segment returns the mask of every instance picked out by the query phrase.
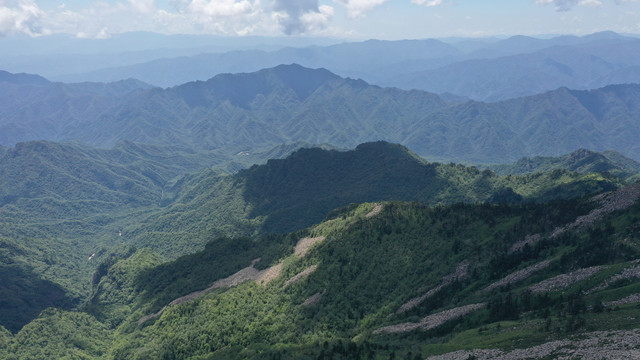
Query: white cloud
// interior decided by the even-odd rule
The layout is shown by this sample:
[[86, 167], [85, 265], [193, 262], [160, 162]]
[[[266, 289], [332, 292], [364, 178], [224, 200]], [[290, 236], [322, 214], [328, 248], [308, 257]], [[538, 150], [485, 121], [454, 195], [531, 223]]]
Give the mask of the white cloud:
[[320, 32], [326, 28], [328, 23], [330, 19], [334, 14], [334, 7], [323, 5], [319, 7], [319, 12], [308, 12], [304, 14], [300, 17], [300, 20], [307, 32], [311, 32], [313, 33]]
[[364, 17], [366, 13], [371, 11], [376, 7], [382, 5], [389, 0], [334, 0], [334, 1], [343, 5], [347, 8], [349, 18], [359, 18]]
[[4, 36], [16, 32], [20, 32], [32, 35], [40, 35], [47, 32], [41, 28], [40, 21], [44, 14], [44, 13], [33, 0], [20, 0], [18, 1], [0, 1], [0, 36]]
[[155, 11], [155, 3], [154, 5], [155, 0], [128, 0], [129, 5], [130, 3], [131, 8], [140, 13], [147, 14], [151, 13]]
[[411, 2], [418, 5], [425, 5], [428, 7], [433, 7], [437, 6], [442, 5], [443, 1], [444, 0], [412, 0]]
[[[602, 6], [602, 2], [599, 0], [536, 0], [536, 4], [549, 5], [554, 5], [557, 12], [558, 11], [567, 11], [576, 6], [586, 6], [595, 7]], [[630, 1], [628, 0], [616, 0], [619, 1]]]
[[[21, 32], [34, 36], [43, 34], [58, 33], [74, 34], [82, 38], [106, 38], [114, 34], [131, 31], [149, 31], [163, 33], [242, 35], [258, 34], [263, 35], [294, 34], [330, 34], [329, 24], [334, 16], [334, 7], [327, 5], [320, 5], [318, 0], [119, 0], [94, 0], [70, 3], [62, 3], [40, 7], [35, 3], [41, 0], [0, 0], [0, 36]], [[368, 9], [360, 4], [362, 11]], [[388, 0], [374, 0], [380, 3]]]
[[258, 4], [245, 0], [236, 1], [234, 0], [193, 0], [188, 6], [187, 8], [190, 13], [195, 15], [198, 14], [216, 18], [223, 17], [231, 17], [251, 13]]
[[325, 29], [330, 19], [334, 14], [334, 9], [330, 6], [325, 5], [321, 6], [318, 5], [318, 0], [273, 0], [273, 7], [274, 12], [270, 17], [280, 25], [286, 35], [314, 32], [318, 32]]

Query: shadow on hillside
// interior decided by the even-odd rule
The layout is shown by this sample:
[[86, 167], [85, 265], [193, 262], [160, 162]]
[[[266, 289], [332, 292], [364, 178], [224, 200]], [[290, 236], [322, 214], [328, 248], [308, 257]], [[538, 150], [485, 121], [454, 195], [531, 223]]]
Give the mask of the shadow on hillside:
[[443, 185], [443, 180], [439, 178], [434, 165], [423, 162], [411, 154], [403, 146], [382, 142], [361, 144], [353, 151], [341, 152], [333, 150], [329, 151], [318, 149], [302, 149], [283, 160], [269, 160], [265, 166], [256, 166], [241, 173], [245, 180], [244, 200], [254, 206], [249, 218], [265, 216], [262, 233], [283, 233], [298, 230], [320, 222], [333, 209], [355, 203], [398, 200], [396, 201], [429, 200]]
[[42, 279], [36, 274], [29, 270], [23, 269], [14, 265], [0, 265], [0, 324], [10, 331], [15, 333], [38, 316], [41, 311], [49, 307], [56, 307], [65, 309], [69, 309], [77, 303], [77, 299], [69, 298], [60, 286], [47, 280]]

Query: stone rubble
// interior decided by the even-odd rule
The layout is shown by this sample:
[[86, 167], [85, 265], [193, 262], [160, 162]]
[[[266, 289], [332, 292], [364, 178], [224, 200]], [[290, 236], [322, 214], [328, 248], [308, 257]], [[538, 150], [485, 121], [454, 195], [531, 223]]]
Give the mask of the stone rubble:
[[[575, 221], [569, 224], [555, 228], [552, 232], [549, 237], [553, 238], [557, 237], [567, 231], [573, 229], [588, 227], [608, 213], [618, 210], [626, 209], [634, 204], [640, 197], [640, 183], [635, 183], [624, 187], [615, 191], [607, 192], [593, 197], [592, 200], [600, 203], [600, 207], [583, 216], [578, 217]], [[511, 253], [522, 250], [526, 244], [533, 245], [542, 239], [542, 234], [535, 234], [533, 235], [527, 235], [524, 239], [513, 244], [507, 253]]]
[[[621, 273], [615, 275], [605, 281], [601, 284], [584, 293], [589, 294], [597, 291], [605, 289], [617, 281], [625, 279], [636, 278], [640, 278], [640, 265], [624, 269]], [[635, 260], [634, 263], [638, 263], [638, 260]]]
[[508, 251], [509, 254], [522, 250], [526, 244], [531, 246], [540, 241], [542, 237], [541, 234], [536, 234], [532, 235], [527, 235], [524, 239], [513, 244]]
[[632, 303], [640, 303], [640, 293], [638, 293], [626, 297], [622, 299], [613, 301], [605, 302], [602, 304], [606, 307], [612, 307], [625, 304]]
[[291, 278], [286, 281], [283, 287], [284, 288], [285, 288], [299, 281], [303, 278], [311, 274], [317, 269], [317, 265], [313, 265], [299, 273], [295, 275]]
[[325, 240], [325, 236], [318, 236], [320, 237], [310, 238], [303, 238], [299, 240], [295, 247], [294, 251], [294, 255], [295, 255], [300, 258], [304, 257], [311, 247], [316, 244]]
[[468, 274], [469, 265], [466, 261], [459, 264], [454, 272], [443, 277], [440, 284], [434, 288], [431, 289], [424, 294], [420, 296], [410, 299], [397, 310], [395, 314], [400, 314], [410, 310], [416, 307], [426, 299], [432, 296], [439, 291], [445, 286], [449, 284], [458, 279], [465, 278]]
[[301, 305], [307, 307], [316, 305], [322, 298], [323, 294], [324, 296], [325, 291], [321, 292], [319, 292], [311, 296], [304, 301]]
[[554, 230], [550, 236], [552, 238], [557, 237], [568, 230], [592, 226], [595, 221], [601, 218], [605, 215], [612, 212], [628, 208], [634, 204], [640, 197], [640, 183], [636, 183], [624, 187], [615, 191], [607, 192], [596, 196], [591, 200], [599, 202], [601, 206], [593, 210], [588, 214], [577, 218], [574, 222], [563, 227], [559, 227]]
[[408, 332], [419, 328], [423, 330], [428, 330], [439, 326], [449, 321], [463, 316], [485, 306], [485, 303], [478, 303], [463, 306], [447, 310], [427, 316], [417, 323], [412, 323], [408, 322], [379, 328], [374, 331], [373, 334], [379, 334], [383, 333], [390, 334]]
[[531, 286], [528, 289], [535, 293], [547, 292], [566, 288], [582, 280], [587, 279], [603, 269], [601, 265], [592, 267], [580, 269], [566, 274], [562, 274], [546, 280]]
[[494, 289], [500, 287], [515, 283], [523, 280], [527, 278], [532, 274], [545, 268], [549, 266], [550, 261], [546, 260], [539, 263], [528, 267], [519, 271], [513, 273], [490, 285], [483, 290], [481, 290], [486, 292]]
[[551, 341], [543, 344], [527, 348], [508, 351], [496, 349], [484, 349], [462, 350], [441, 355], [428, 357], [429, 360], [461, 360], [472, 358], [483, 360], [515, 360], [548, 358], [557, 359], [575, 359], [590, 360], [613, 359], [640, 359], [640, 329], [625, 331], [601, 331], [578, 335], [568, 340]]
[[365, 216], [365, 218], [370, 218], [380, 214], [383, 209], [383, 205], [381, 204], [376, 204], [374, 208], [368, 213]]

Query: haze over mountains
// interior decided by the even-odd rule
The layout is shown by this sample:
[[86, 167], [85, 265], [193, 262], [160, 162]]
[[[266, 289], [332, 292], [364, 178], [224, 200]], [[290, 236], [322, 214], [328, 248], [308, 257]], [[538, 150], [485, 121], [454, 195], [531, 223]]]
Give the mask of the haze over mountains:
[[[496, 101], [537, 94], [563, 87], [580, 90], [597, 88], [619, 83], [640, 82], [639, 39], [608, 32], [603, 32], [580, 37], [562, 36], [546, 39], [518, 36], [503, 39], [463, 39], [382, 41], [374, 40], [336, 44], [325, 46], [289, 47], [272, 50], [258, 49], [208, 52], [196, 49], [191, 53], [181, 50], [186, 56], [161, 58], [148, 50], [146, 54], [128, 53], [118, 54], [121, 62], [129, 61], [130, 65], [100, 69], [82, 72], [86, 65], [72, 67], [77, 61], [73, 58], [58, 61], [61, 67], [68, 63], [68, 70], [53, 70], [51, 61], [37, 65], [0, 63], [0, 67], [41, 74], [54, 80], [69, 82], [109, 82], [133, 78], [161, 87], [176, 86], [193, 80], [206, 80], [220, 73], [252, 72], [282, 64], [296, 63], [309, 68], [323, 67], [343, 77], [360, 78], [372, 84], [441, 93], [450, 93], [483, 101]], [[185, 39], [185, 46], [190, 43], [204, 43], [203, 39], [195, 37], [190, 41]], [[175, 39], [167, 37], [167, 46], [177, 47]], [[105, 63], [99, 59], [83, 62], [84, 64]], [[132, 38], [144, 38], [144, 34], [130, 34]], [[162, 40], [154, 37], [148, 43], [155, 44]], [[134, 62], [136, 57], [152, 60]]]
[[0, 143], [6, 146], [27, 140], [77, 141], [94, 146], [109, 147], [122, 140], [159, 145], [181, 146], [196, 149], [218, 149], [230, 154], [267, 148], [286, 143], [305, 142], [351, 148], [366, 141], [383, 140], [406, 145], [419, 154], [431, 159], [487, 163], [508, 162], [527, 156], [554, 156], [585, 148], [597, 151], [616, 150], [629, 157], [640, 160], [640, 126], [636, 120], [640, 114], [640, 85], [613, 85], [591, 91], [579, 91], [562, 88], [542, 94], [493, 103], [452, 101], [431, 93], [373, 86], [361, 80], [344, 79], [324, 69], [309, 69], [293, 63], [251, 73], [218, 75], [205, 82], [193, 82], [167, 89], [151, 88], [146, 84], [132, 80], [106, 84], [93, 83], [65, 84], [44, 82], [42, 78], [21, 84], [14, 82], [0, 82]]

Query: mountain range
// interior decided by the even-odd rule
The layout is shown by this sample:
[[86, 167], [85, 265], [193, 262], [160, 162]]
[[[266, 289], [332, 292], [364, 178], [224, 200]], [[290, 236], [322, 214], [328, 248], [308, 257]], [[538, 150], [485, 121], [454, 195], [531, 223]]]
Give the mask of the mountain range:
[[[62, 144], [40, 141], [19, 144], [7, 150], [0, 160], [2, 196], [0, 206], [0, 248], [4, 253], [1, 267], [5, 273], [4, 293], [12, 289], [9, 297], [21, 303], [23, 311], [11, 313], [12, 322], [3, 325], [13, 330], [32, 319], [47, 303], [47, 287], [34, 286], [28, 291], [15, 290], [16, 284], [46, 281], [57, 288], [68, 306], [87, 297], [91, 289], [92, 270], [120, 246], [154, 249], [160, 259], [171, 259], [198, 251], [211, 240], [227, 236], [257, 236], [295, 231], [322, 221], [331, 210], [354, 203], [397, 200], [420, 201], [430, 204], [445, 204], [457, 202], [503, 202], [516, 203], [572, 197], [614, 189], [622, 184], [622, 180], [611, 175], [583, 174], [560, 170], [542, 174], [500, 177], [491, 171], [451, 164], [428, 163], [404, 147], [383, 142], [364, 144], [351, 151], [343, 151], [302, 148], [282, 160], [275, 160], [229, 175], [215, 168], [195, 170], [211, 158], [177, 149], [122, 143], [110, 150], [93, 149], [74, 144]], [[268, 153], [286, 155], [289, 150], [277, 149]]]
[[296, 65], [283, 65], [253, 73], [219, 75], [205, 82], [194, 82], [167, 89], [151, 88], [132, 80], [104, 85], [95, 84], [18, 85], [0, 82], [0, 92], [6, 95], [0, 103], [0, 142], [6, 146], [33, 139], [45, 139], [55, 141], [77, 141], [94, 146], [109, 147], [122, 140], [126, 140], [162, 146], [167, 145], [208, 150], [215, 149], [231, 154], [267, 149], [284, 143], [304, 142], [350, 148], [367, 141], [384, 140], [406, 145], [422, 156], [433, 160], [481, 163], [510, 162], [526, 156], [558, 156], [582, 147], [598, 151], [615, 150], [634, 159], [640, 159], [638, 115], [638, 85], [613, 85], [591, 91], [580, 91], [563, 88], [542, 94], [494, 103], [452, 101], [431, 93], [377, 87], [360, 80], [344, 79], [324, 69], [313, 70]]
[[[93, 296], [78, 312], [49, 308], [15, 334], [0, 331], [0, 354], [5, 358], [54, 356], [120, 359], [145, 358], [316, 358], [419, 357], [464, 350], [463, 358], [480, 354], [485, 359], [518, 347], [552, 357], [577, 348], [606, 357], [609, 350], [628, 358], [637, 352], [637, 274], [638, 238], [637, 225], [639, 189], [637, 183], [599, 196], [524, 205], [462, 204], [432, 207], [417, 203], [382, 202], [353, 205], [333, 212], [320, 224], [288, 234], [248, 238], [215, 238], [203, 250], [169, 262], [148, 249], [115, 252], [98, 268]], [[606, 345], [597, 331], [607, 331]], [[586, 337], [591, 345], [580, 343]]]
[[450, 93], [480, 101], [497, 101], [536, 94], [564, 87], [581, 90], [592, 89], [618, 83], [640, 82], [638, 68], [640, 64], [639, 39], [608, 32], [604, 32], [580, 37], [562, 36], [546, 39], [518, 36], [502, 39], [437, 39], [389, 41], [373, 40], [335, 44], [326, 46], [288, 47], [272, 50], [253, 50], [221, 52], [205, 52], [189, 56], [160, 58], [135, 64], [61, 76], [59, 72], [53, 79], [68, 82], [86, 81], [109, 82], [130, 78], [135, 78], [162, 87], [176, 86], [191, 81], [208, 79], [219, 73], [252, 72], [281, 64], [296, 63], [312, 68], [323, 67], [343, 77], [359, 78], [376, 85], [397, 87], [408, 90], [417, 89], [438, 93]]
[[[280, 49], [277, 40], [241, 39], [254, 49], [222, 53], [236, 45], [210, 37], [166, 37], [139, 33], [104, 41], [104, 58], [98, 58], [85, 40], [52, 36], [52, 43], [3, 41], [0, 48], [24, 49], [25, 55], [1, 57], [0, 64], [25, 61], [63, 73], [77, 65], [78, 83], [53, 82], [40, 75], [0, 71], [0, 359], [411, 359], [634, 358], [640, 355], [640, 122], [640, 85], [634, 84], [640, 65], [639, 40], [606, 32], [580, 37], [376, 41], [336, 44], [329, 39], [316, 39], [318, 46]], [[166, 53], [189, 56], [162, 60], [147, 39], [173, 45]], [[77, 54], [46, 56], [56, 49], [76, 49]], [[120, 56], [113, 48], [137, 43]], [[128, 66], [104, 70], [105, 63]]]

